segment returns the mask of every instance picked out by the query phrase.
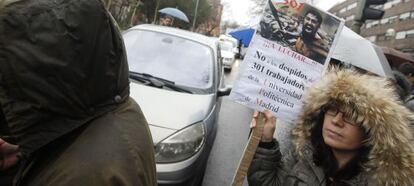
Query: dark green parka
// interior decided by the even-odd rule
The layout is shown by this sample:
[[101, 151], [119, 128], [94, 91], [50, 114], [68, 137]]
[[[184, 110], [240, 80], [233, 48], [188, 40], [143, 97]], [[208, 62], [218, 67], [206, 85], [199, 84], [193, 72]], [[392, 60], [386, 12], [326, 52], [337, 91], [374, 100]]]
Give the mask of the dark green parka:
[[19, 145], [22, 155], [21, 168], [15, 183], [24, 185], [156, 185], [153, 144], [147, 123], [139, 107], [129, 96], [128, 66], [121, 36], [111, 17], [100, 0], [22, 0], [1, 7], [5, 0], [0, 0], [0, 103], [5, 117], [0, 133], [9, 135], [9, 142]]

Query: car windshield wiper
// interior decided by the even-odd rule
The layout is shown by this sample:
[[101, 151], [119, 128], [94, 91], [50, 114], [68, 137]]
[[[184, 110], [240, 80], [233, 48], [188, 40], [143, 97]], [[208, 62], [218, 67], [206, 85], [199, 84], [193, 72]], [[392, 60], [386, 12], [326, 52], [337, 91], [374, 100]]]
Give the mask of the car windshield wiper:
[[167, 87], [173, 90], [180, 92], [184, 92], [192, 94], [192, 92], [186, 89], [182, 88], [175, 84], [175, 82], [158, 77], [151, 75], [152, 74], [143, 73], [131, 72], [130, 70], [129, 75], [129, 77], [132, 79], [139, 81], [145, 84], [145, 85], [152, 86], [158, 88], [162, 88]]

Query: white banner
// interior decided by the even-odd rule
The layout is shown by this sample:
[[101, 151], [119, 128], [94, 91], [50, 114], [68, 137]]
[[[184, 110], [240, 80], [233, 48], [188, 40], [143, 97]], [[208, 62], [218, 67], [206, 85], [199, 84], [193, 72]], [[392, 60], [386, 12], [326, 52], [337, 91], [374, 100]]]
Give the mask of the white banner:
[[[269, 1], [269, 5], [273, 7], [267, 7], [261, 22], [260, 27], [251, 42], [248, 50], [240, 68], [240, 73], [231, 93], [230, 98], [235, 101], [256, 110], [262, 111], [267, 109], [273, 112], [275, 116], [283, 120], [290, 121], [294, 121], [297, 117], [302, 107], [303, 96], [305, 88], [320, 77], [325, 68], [328, 63], [332, 47], [335, 45], [336, 39], [343, 25], [343, 21], [314, 8], [307, 4], [295, 3], [293, 8], [288, 6], [293, 2], [290, 0], [289, 4]], [[279, 9], [284, 7], [283, 12]]]

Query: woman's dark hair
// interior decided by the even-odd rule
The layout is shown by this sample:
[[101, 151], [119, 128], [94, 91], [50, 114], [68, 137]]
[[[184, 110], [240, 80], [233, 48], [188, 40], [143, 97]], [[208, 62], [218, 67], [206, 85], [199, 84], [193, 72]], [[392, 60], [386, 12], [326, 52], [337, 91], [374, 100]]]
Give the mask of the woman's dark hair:
[[413, 64], [409, 62], [404, 62], [406, 63], [402, 63], [398, 68], [398, 70], [402, 73], [407, 76], [407, 75], [412, 74], [410, 75], [414, 75], [414, 66]]
[[359, 174], [362, 170], [362, 164], [366, 162], [368, 159], [369, 150], [370, 148], [364, 145], [360, 148], [358, 154], [343, 168], [339, 170], [338, 163], [335, 158], [331, 149], [324, 141], [322, 131], [326, 109], [324, 106], [321, 110], [318, 116], [316, 117], [315, 124], [311, 130], [311, 143], [315, 150], [313, 155], [313, 159], [316, 165], [322, 168], [325, 174], [325, 177], [328, 182], [330, 180], [336, 183], [340, 182], [342, 180], [348, 180]]

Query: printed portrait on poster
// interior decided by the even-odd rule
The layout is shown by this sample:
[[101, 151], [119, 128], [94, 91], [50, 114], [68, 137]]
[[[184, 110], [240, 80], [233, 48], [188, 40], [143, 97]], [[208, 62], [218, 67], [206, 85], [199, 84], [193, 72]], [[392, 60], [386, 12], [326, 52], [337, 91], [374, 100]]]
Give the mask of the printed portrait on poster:
[[298, 3], [294, 0], [268, 0], [268, 4], [265, 10], [264, 15], [261, 20], [258, 28], [258, 32], [262, 37], [276, 42], [284, 47], [288, 47], [292, 50], [302, 55], [323, 65], [326, 60], [336, 34], [340, 28], [341, 20], [315, 8], [307, 4], [302, 3]]

